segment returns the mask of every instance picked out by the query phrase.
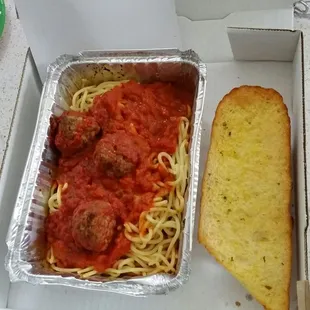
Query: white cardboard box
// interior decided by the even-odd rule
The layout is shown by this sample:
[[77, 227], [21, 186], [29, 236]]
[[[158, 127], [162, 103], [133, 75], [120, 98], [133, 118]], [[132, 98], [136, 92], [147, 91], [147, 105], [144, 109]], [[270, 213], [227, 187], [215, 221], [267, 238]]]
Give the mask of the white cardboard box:
[[[151, 12], [152, 35], [142, 42], [136, 39], [146, 38], [147, 31], [131, 37], [130, 46], [122, 40], [108, 42], [109, 48], [125, 47], [174, 47], [193, 48], [208, 65], [208, 79], [206, 105], [203, 126], [202, 165], [203, 169], [208, 143], [210, 126], [217, 103], [230, 89], [242, 84], [255, 84], [277, 89], [283, 96], [293, 119], [300, 120], [294, 123], [294, 143], [293, 152], [296, 158], [299, 183], [297, 199], [300, 218], [298, 234], [304, 237], [304, 230], [307, 224], [304, 216], [307, 203], [305, 199], [304, 156], [304, 138], [303, 129], [301, 121], [303, 105], [302, 54], [300, 36], [299, 32], [280, 31], [229, 29], [227, 37], [226, 26], [282, 29], [293, 29], [293, 19], [291, 7], [294, 0], [257, 1], [239, 0], [234, 1], [228, 0], [176, 0], [177, 13], [188, 17], [178, 17], [178, 25], [173, 12], [174, 5], [170, 2], [160, 1], [155, 7], [167, 8], [164, 15], [160, 15], [160, 8]], [[40, 286], [36, 287], [25, 283], [9, 284], [6, 271], [0, 266], [0, 307], [8, 307], [16, 310], [83, 309], [124, 309], [128, 310], [145, 309], [189, 310], [263, 309], [255, 302], [251, 300], [240, 284], [210, 257], [203, 248], [195, 241], [193, 252], [192, 274], [188, 284], [167, 296], [153, 296], [149, 298], [135, 298], [111, 294], [78, 290], [64, 287]], [[103, 42], [102, 38], [97, 40], [105, 30], [98, 27], [94, 30], [95, 39], [88, 35], [81, 41], [81, 29], [92, 34], [93, 24], [87, 22], [88, 27], [84, 28], [85, 22], [78, 18], [84, 7], [79, 5], [84, 1], [60, 0], [56, 2], [31, 0], [27, 1], [16, 0], [22, 22], [29, 42], [39, 43], [37, 64], [43, 73], [47, 63], [60, 53], [78, 52], [80, 48], [94, 48]], [[4, 258], [6, 251], [4, 240], [19, 183], [31, 140], [36, 118], [40, 92], [40, 85], [34, 63], [29, 56], [26, 63], [4, 165], [0, 181], [0, 261]], [[307, 244], [300, 243], [298, 277], [302, 279], [308, 278], [305, 253]], [[113, 39], [111, 30], [124, 36], [122, 23], [113, 26], [107, 34]], [[92, 16], [91, 12], [96, 11], [105, 13], [109, 11], [96, 6], [89, 6], [86, 15]], [[296, 308], [296, 291], [292, 285], [292, 305], [291, 310]], [[236, 58], [249, 57], [248, 61], [234, 62], [233, 51]], [[63, 13], [69, 18], [54, 26]], [[235, 10], [256, 10], [270, 9], [266, 11], [238, 12], [231, 13]], [[222, 18], [229, 14], [225, 19], [214, 20], [190, 21], [197, 19]], [[139, 22], [130, 24], [131, 29], [140, 29]], [[252, 48], [252, 53], [244, 54], [245, 46]], [[252, 41], [253, 35], [263, 41], [258, 47], [257, 40]], [[297, 276], [296, 263], [293, 275], [293, 284]], [[67, 38], [74, 40], [74, 45], [68, 45]], [[50, 24], [40, 24], [39, 17]], [[44, 10], [44, 15], [39, 15], [37, 9]], [[91, 3], [103, 4], [103, 2], [95, 0]], [[72, 19], [70, 13], [79, 13]], [[236, 306], [235, 301], [242, 303], [240, 307]], [[134, 16], [132, 11], [127, 17]], [[255, 55], [259, 47], [260, 53]], [[65, 40], [65, 45], [59, 44]]]
[[[62, 53], [77, 53], [81, 50], [92, 49], [141, 49], [164, 48], [180, 48], [184, 33], [178, 24], [178, 16], [184, 16], [192, 20], [201, 20], [212, 28], [216, 27], [224, 30], [225, 26], [243, 26], [250, 27], [283, 28], [291, 29], [293, 21], [292, 6], [294, 0], [261, 0], [257, 1], [245, 0], [145, 0], [90, 0], [86, 1], [82, 0], [15, 0], [16, 5], [27, 39], [32, 51], [41, 79], [45, 81], [47, 65]], [[192, 23], [198, 31], [201, 27], [200, 22]], [[196, 40], [188, 40], [185, 40], [191, 44]], [[195, 48], [196, 43], [190, 47]], [[218, 19], [213, 21], [208, 19]]]
[[[295, 188], [297, 207], [300, 215], [298, 223], [299, 247], [298, 274], [297, 270], [297, 260], [295, 256], [292, 281], [291, 310], [296, 308], [296, 278], [304, 279], [308, 276], [306, 248], [307, 244], [303, 242], [305, 228], [307, 224], [305, 215], [307, 206], [305, 182], [305, 141], [303, 121], [303, 112], [304, 106], [303, 97], [302, 40], [300, 31], [228, 28], [228, 35], [231, 45], [227, 47], [239, 61], [229, 60], [208, 63], [208, 81], [203, 121], [201, 171], [202, 173], [208, 147], [211, 124], [217, 104], [223, 96], [233, 88], [243, 84], [258, 85], [274, 88], [281, 93], [288, 107], [292, 122], [292, 138], [293, 154], [295, 161], [294, 170], [298, 184]], [[224, 310], [237, 308], [236, 301], [241, 303], [240, 309], [252, 310], [263, 309], [248, 294], [236, 280], [218, 264], [214, 260], [196, 240], [195, 234], [192, 258], [192, 273], [189, 281], [185, 286], [166, 296], [152, 296], [148, 298], [137, 298], [105, 293], [87, 291], [55, 286], [33, 286], [26, 283], [15, 283], [10, 285], [6, 306], [15, 309], [35, 310], [96, 309], [122, 310], [135, 309], [156, 309], [183, 310], [191, 309]], [[14, 199], [14, 185], [16, 189], [17, 178], [9, 178], [12, 172], [17, 170], [15, 165], [19, 164], [19, 172], [25, 158], [31, 130], [27, 133], [26, 128], [30, 128], [25, 122], [25, 110], [21, 115], [19, 122], [24, 122], [14, 126], [6, 159], [6, 171], [2, 171], [6, 178], [6, 187], [2, 187], [5, 194], [11, 193], [6, 199], [2, 199], [1, 210], [2, 214], [9, 215]], [[27, 135], [22, 141], [18, 140], [18, 136], [13, 134], [15, 128]], [[31, 120], [35, 119], [35, 106], [31, 112]], [[19, 147], [22, 142], [26, 144], [23, 148]], [[189, 36], [192, 29], [188, 29]], [[207, 43], [212, 45], [212, 40]], [[22, 108], [19, 103], [18, 109]]]

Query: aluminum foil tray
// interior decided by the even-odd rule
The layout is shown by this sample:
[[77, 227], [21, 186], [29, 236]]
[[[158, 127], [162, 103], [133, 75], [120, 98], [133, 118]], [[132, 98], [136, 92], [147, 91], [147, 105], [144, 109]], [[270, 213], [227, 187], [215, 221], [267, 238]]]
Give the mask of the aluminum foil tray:
[[[193, 51], [162, 50], [138, 51], [104, 52], [96, 51], [82, 52], [77, 56], [67, 55], [61, 56], [52, 64], [48, 68], [48, 75], [42, 92], [37, 123], [11, 221], [7, 238], [8, 253], [5, 264], [12, 282], [24, 281], [34, 284], [46, 284], [63, 285], [87, 289], [113, 292], [136, 296], [145, 296], [151, 294], [164, 294], [179, 287], [188, 280], [190, 272], [190, 262], [198, 183], [201, 125], [206, 83], [206, 67]], [[105, 81], [131, 79], [141, 82], [163, 81], [170, 82], [179, 82], [192, 88], [195, 93], [195, 99], [191, 123], [190, 161], [189, 184], [186, 195], [186, 207], [184, 213], [183, 232], [181, 237], [177, 270], [176, 275], [160, 274], [150, 276], [108, 281], [99, 275], [87, 280], [77, 278], [75, 274], [59, 274], [50, 269], [45, 262], [44, 238], [42, 239], [45, 218], [47, 214], [47, 203], [49, 196], [53, 172], [56, 167], [56, 157], [49, 145], [49, 134], [50, 118], [54, 115], [59, 116], [63, 111], [68, 109], [72, 96], [82, 85], [84, 78], [95, 84]]]

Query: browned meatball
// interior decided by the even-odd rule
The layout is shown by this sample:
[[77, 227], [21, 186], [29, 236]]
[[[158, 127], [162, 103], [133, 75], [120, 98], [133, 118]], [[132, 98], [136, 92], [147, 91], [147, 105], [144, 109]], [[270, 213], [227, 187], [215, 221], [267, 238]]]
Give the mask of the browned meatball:
[[102, 252], [106, 250], [113, 239], [116, 228], [116, 219], [112, 209], [109, 203], [100, 201], [94, 201], [82, 204], [74, 211], [72, 219], [72, 235], [77, 245], [91, 251], [98, 252]]
[[55, 145], [63, 154], [68, 155], [72, 154], [80, 150], [94, 140], [100, 129], [99, 125], [93, 117], [86, 116], [78, 112], [69, 111], [64, 113], [59, 119], [58, 130], [57, 134], [55, 138]]
[[113, 146], [103, 139], [98, 142], [94, 155], [95, 165], [103, 172], [108, 176], [113, 176], [117, 178], [120, 178], [131, 172], [134, 168], [134, 164], [124, 157], [121, 153], [117, 152], [117, 150], [113, 148]]
[[109, 176], [113, 176], [119, 178], [131, 173], [139, 163], [147, 158], [150, 152], [150, 147], [147, 141], [143, 137], [131, 134], [124, 131], [119, 131], [117, 132], [105, 135], [97, 144], [94, 156], [95, 162], [98, 168], [99, 169]]

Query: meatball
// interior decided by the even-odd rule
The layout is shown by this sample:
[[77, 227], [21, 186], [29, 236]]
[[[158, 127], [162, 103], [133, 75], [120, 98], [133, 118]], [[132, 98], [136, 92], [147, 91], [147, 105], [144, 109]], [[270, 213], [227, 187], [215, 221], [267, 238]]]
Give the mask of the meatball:
[[99, 125], [93, 117], [86, 116], [78, 112], [68, 111], [70, 112], [66, 112], [60, 117], [58, 127], [58, 131], [55, 138], [55, 145], [63, 154], [68, 155], [72, 154], [80, 150], [94, 140], [100, 129]]
[[75, 209], [72, 219], [72, 235], [77, 245], [91, 251], [98, 252], [102, 252], [106, 250], [113, 239], [116, 228], [116, 218], [114, 214], [110, 204], [106, 202], [100, 201], [93, 201], [91, 202], [82, 204]]
[[134, 168], [134, 164], [125, 157], [120, 153], [115, 150], [112, 145], [108, 143], [103, 139], [98, 142], [94, 155], [94, 158], [97, 168], [103, 172], [108, 176], [113, 177], [120, 178], [131, 172]]
[[139, 163], [149, 156], [150, 148], [148, 144], [142, 137], [133, 135], [123, 131], [118, 131], [118, 132], [104, 136], [98, 143], [94, 154], [94, 158], [97, 168], [109, 176], [120, 178], [132, 172]]

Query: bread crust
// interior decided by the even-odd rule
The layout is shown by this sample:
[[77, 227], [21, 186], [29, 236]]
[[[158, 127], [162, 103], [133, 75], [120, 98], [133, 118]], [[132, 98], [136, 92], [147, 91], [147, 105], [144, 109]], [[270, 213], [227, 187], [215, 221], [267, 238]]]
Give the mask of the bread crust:
[[[212, 256], [239, 280], [262, 305], [268, 310], [289, 309], [289, 293], [291, 273], [292, 251], [292, 243], [291, 239], [292, 231], [292, 220], [290, 215], [291, 187], [291, 162], [290, 157], [291, 149], [290, 126], [290, 119], [288, 115], [288, 111], [281, 95], [273, 89], [269, 89], [256, 86], [249, 86], [245, 85], [240, 87], [232, 89], [227, 95], [225, 95], [218, 105], [212, 125], [210, 146], [203, 178], [198, 237], [199, 242], [207, 249]], [[267, 107], [274, 106], [274, 110], [270, 111], [270, 117], [275, 117], [280, 124], [278, 125], [281, 130], [279, 137], [281, 141], [281, 151], [283, 155], [280, 160], [285, 163], [281, 167], [281, 182], [286, 183], [281, 186], [281, 195], [283, 198], [283, 204], [280, 209], [284, 212], [281, 225], [285, 226], [285, 232], [281, 237], [285, 238], [285, 242], [287, 249], [284, 253], [285, 268], [281, 267], [283, 271], [281, 277], [284, 283], [282, 290], [279, 294], [282, 306], [278, 308], [271, 304], [271, 299], [266, 290], [266, 296], [260, 292], [251, 289], [253, 283], [246, 283], [251, 280], [245, 280], [247, 277], [240, 274], [237, 264], [242, 264], [237, 261], [232, 263], [228, 262], [225, 257], [225, 250], [222, 249], [221, 240], [214, 241], [217, 232], [221, 232], [221, 229], [230, 229], [226, 218], [217, 224], [214, 220], [216, 213], [213, 209], [215, 205], [219, 205], [211, 192], [215, 187], [221, 187], [222, 177], [226, 173], [218, 174], [220, 185], [215, 185], [210, 181], [219, 170], [218, 168], [219, 163], [225, 163], [225, 159], [221, 159], [218, 153], [219, 138], [224, 131], [220, 126], [226, 122], [228, 111], [234, 116], [233, 111], [239, 111], [255, 115], [255, 110], [258, 109], [261, 101], [262, 108]], [[239, 212], [238, 203], [231, 203]], [[277, 266], [274, 266], [273, 272], [278, 274]], [[264, 206], [263, 210], [268, 210], [268, 206]], [[263, 124], [263, 129], [269, 128]], [[244, 129], [240, 124], [240, 131]], [[264, 136], [268, 139], [268, 132]], [[268, 218], [266, 218], [266, 225], [268, 225]], [[221, 214], [218, 221], [222, 220]], [[261, 110], [258, 114], [264, 114]], [[266, 181], [270, 176], [266, 175]], [[245, 203], [241, 199], [240, 204]], [[252, 106], [255, 102], [255, 109]], [[255, 248], [255, 241], [252, 246]], [[270, 118], [270, 123], [274, 120]], [[229, 251], [230, 255], [234, 251]], [[258, 250], [260, 245], [257, 243]], [[235, 233], [231, 230], [231, 234]]]

